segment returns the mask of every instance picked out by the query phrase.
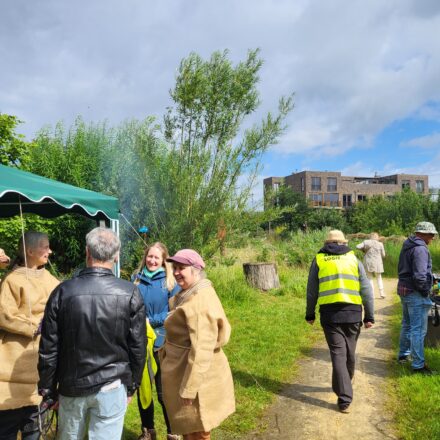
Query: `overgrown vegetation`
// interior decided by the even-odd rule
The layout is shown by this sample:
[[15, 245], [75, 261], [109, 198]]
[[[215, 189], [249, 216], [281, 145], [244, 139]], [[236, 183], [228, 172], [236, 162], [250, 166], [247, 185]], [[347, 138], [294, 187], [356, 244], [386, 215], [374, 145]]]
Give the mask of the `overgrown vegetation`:
[[276, 218], [270, 223], [275, 232], [283, 236], [292, 231], [308, 229], [314, 230], [329, 226], [342, 230], [348, 233], [368, 232], [376, 231], [385, 236], [406, 236], [412, 233], [416, 224], [421, 220], [430, 221], [440, 228], [440, 199], [433, 200], [430, 195], [418, 194], [406, 188], [401, 192], [389, 197], [374, 196], [364, 201], [354, 204], [350, 209], [344, 210], [332, 208], [314, 208], [307, 204], [304, 195], [294, 192], [292, 188], [284, 184], [275, 192], [266, 193], [266, 206], [275, 206]]
[[[245, 282], [241, 264], [249, 258], [253, 259], [261, 253], [264, 249], [268, 249], [269, 259], [276, 259], [279, 253], [284, 254], [285, 250], [280, 249], [281, 245], [289, 247], [284, 243], [267, 240], [253, 240], [250, 247], [245, 250], [228, 250], [228, 254], [236, 258], [236, 263], [230, 266], [208, 264], [208, 276], [213, 282], [222, 302], [233, 329], [230, 342], [225, 348], [234, 377], [237, 411], [213, 432], [213, 439], [239, 439], [244, 437], [246, 433], [255, 429], [263, 429], [261, 418], [265, 409], [292, 377], [296, 360], [311, 347], [321, 334], [319, 326], [314, 327], [307, 325], [304, 319], [305, 309], [305, 289], [310, 258], [303, 259], [304, 267], [295, 267], [282, 262], [278, 267], [282, 287], [266, 293], [262, 293], [248, 286]], [[135, 440], [139, 434], [139, 417], [137, 413], [137, 404], [133, 403], [130, 407], [126, 418], [124, 440]], [[156, 419], [161, 422], [157, 425], [161, 436], [166, 436], [159, 408]], [[303, 242], [302, 237], [293, 237], [291, 249], [299, 248]], [[316, 239], [322, 241], [325, 233], [321, 232]]]

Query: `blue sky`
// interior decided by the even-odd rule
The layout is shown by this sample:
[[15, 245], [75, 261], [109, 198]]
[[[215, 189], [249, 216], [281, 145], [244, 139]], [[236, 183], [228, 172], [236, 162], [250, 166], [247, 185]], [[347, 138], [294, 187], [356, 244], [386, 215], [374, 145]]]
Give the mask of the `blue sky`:
[[234, 62], [244, 58], [248, 49], [259, 47], [264, 60], [259, 87], [262, 103], [252, 122], [260, 120], [268, 110], [275, 110], [279, 96], [295, 93], [295, 108], [288, 119], [286, 132], [277, 144], [265, 155], [259, 183], [255, 190], [255, 199], [261, 195], [261, 179], [268, 176], [284, 176], [296, 170], [339, 170], [348, 175], [382, 175], [400, 172], [429, 174], [431, 186], [440, 186], [440, 39], [440, 2], [435, 0], [335, 0], [328, 2], [313, 0], [164, 0], [160, 1], [132, 0], [125, 2], [114, 0], [42, 0], [37, 3], [26, 0], [2, 3], [0, 14], [0, 82], [0, 112], [14, 114], [26, 122], [19, 129], [30, 139], [42, 126], [63, 120], [68, 127], [79, 114], [89, 121], [108, 120], [111, 125], [126, 119], [156, 115], [160, 120], [170, 102], [169, 91], [173, 85], [179, 61], [193, 50], [206, 58], [215, 50], [229, 49]]

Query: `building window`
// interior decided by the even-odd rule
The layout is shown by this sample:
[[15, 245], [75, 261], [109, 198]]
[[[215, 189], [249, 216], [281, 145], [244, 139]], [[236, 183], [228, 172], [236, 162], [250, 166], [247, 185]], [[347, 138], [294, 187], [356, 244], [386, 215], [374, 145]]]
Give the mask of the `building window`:
[[325, 206], [338, 206], [339, 202], [339, 194], [337, 193], [325, 193], [324, 196]]
[[312, 177], [311, 179], [312, 183], [311, 188], [312, 191], [320, 191], [321, 189], [321, 178], [319, 177]]
[[336, 191], [337, 189], [337, 178], [333, 177], [328, 177], [327, 180], [327, 191]]
[[410, 180], [402, 180], [402, 189], [406, 188], [410, 188]]
[[343, 207], [348, 207], [352, 206], [352, 195], [350, 194], [344, 194], [343, 197]]
[[274, 192], [278, 192], [279, 190], [280, 183], [279, 185], [279, 183], [275, 183], [274, 182], [273, 187]]
[[309, 198], [314, 206], [318, 206], [322, 205], [322, 194], [310, 194]]
[[304, 177], [301, 177], [301, 191], [304, 192], [305, 190], [305, 184]]
[[424, 193], [424, 181], [422, 180], [416, 180], [416, 192], [419, 193]]
[[361, 201], [365, 201], [367, 197], [365, 196], [367, 195], [360, 195], [360, 193], [357, 197], [357, 201], [359, 202]]

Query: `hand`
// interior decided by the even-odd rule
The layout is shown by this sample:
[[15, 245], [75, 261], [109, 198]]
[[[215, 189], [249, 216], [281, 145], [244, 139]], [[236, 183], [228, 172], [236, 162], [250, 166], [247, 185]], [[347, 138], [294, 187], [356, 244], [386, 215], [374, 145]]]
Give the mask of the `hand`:
[[307, 323], [311, 325], [313, 325], [315, 321], [316, 320], [307, 320]]
[[130, 405], [131, 402], [133, 398], [133, 396], [127, 396], [127, 406]]
[[34, 332], [33, 336], [35, 337], [41, 334], [42, 327], [42, 323], [43, 319], [41, 319], [37, 328]]
[[182, 402], [184, 406], [192, 406], [194, 402], [194, 399], [190, 399], [182, 398]]
[[53, 398], [51, 394], [46, 394], [45, 396], [44, 394], [42, 401], [40, 405], [40, 411], [43, 412], [47, 410], [57, 410], [59, 406], [59, 402], [57, 398]]
[[372, 322], [365, 322], [364, 325], [366, 329], [372, 328], [374, 325]]

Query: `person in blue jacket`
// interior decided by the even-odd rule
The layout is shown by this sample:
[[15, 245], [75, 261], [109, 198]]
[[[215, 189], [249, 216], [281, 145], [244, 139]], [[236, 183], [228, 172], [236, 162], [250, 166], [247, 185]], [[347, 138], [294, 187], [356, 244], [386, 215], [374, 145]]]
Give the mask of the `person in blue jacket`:
[[424, 347], [424, 342], [427, 331], [429, 312], [432, 306], [430, 295], [433, 284], [432, 261], [428, 246], [438, 233], [433, 223], [423, 221], [417, 224], [413, 236], [409, 237], [403, 244], [399, 258], [398, 269], [398, 286], [397, 290], [402, 306], [402, 318], [398, 358], [399, 363], [403, 364], [411, 360], [412, 372], [431, 376], [434, 372], [425, 364]]
[[[158, 351], [165, 342], [165, 335], [164, 322], [169, 311], [169, 299], [175, 295], [180, 289], [175, 280], [171, 266], [166, 260], [169, 256], [166, 246], [159, 241], [147, 247], [138, 268], [132, 277], [132, 281], [137, 285], [139, 289], [145, 304], [147, 318], [156, 335], [153, 355], [158, 367], [155, 377], [156, 390], [159, 403], [161, 404], [167, 429], [167, 440], [172, 440], [180, 438], [172, 434], [162, 395], [161, 375]], [[156, 440], [156, 433], [154, 427], [154, 406], [153, 402], [146, 408], [143, 407], [138, 394], [138, 406], [142, 424], [142, 433], [138, 439], [141, 440]]]

